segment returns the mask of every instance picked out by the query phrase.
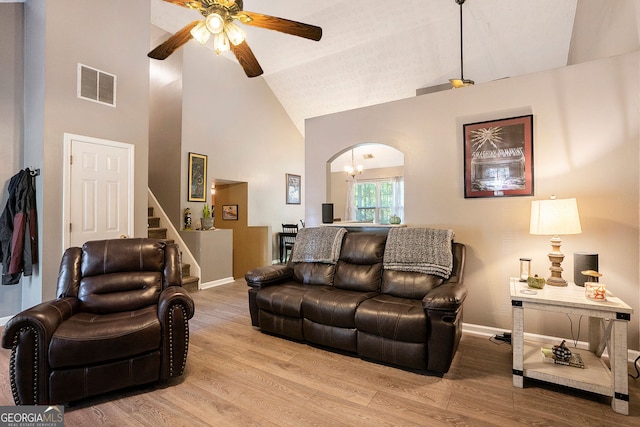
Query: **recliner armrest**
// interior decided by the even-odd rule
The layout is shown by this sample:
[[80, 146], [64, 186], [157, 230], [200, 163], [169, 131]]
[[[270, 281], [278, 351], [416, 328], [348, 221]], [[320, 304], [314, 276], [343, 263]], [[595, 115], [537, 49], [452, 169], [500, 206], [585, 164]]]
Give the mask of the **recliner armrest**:
[[181, 305], [185, 308], [185, 312], [187, 319], [191, 319], [195, 312], [195, 306], [192, 298], [188, 292], [183, 288], [179, 286], [170, 286], [163, 290], [159, 297], [158, 306], [158, 315], [160, 319], [165, 319], [171, 306], [177, 304]]
[[11, 349], [13, 345], [13, 337], [23, 328], [35, 328], [38, 334], [40, 343], [44, 349], [48, 348], [48, 344], [57, 327], [65, 320], [69, 318], [77, 312], [80, 304], [78, 299], [70, 297], [67, 297], [44, 302], [21, 312], [17, 314], [7, 322], [3, 331], [2, 342], [2, 346], [7, 349]]
[[259, 267], [249, 271], [245, 274], [245, 278], [247, 285], [253, 288], [259, 288], [263, 286], [273, 285], [282, 282], [289, 280], [293, 277], [293, 270], [290, 266], [281, 264]]
[[467, 295], [467, 289], [461, 283], [453, 282], [445, 283], [433, 289], [426, 294], [422, 301], [423, 307], [426, 310], [452, 311], [455, 312], [461, 307]]

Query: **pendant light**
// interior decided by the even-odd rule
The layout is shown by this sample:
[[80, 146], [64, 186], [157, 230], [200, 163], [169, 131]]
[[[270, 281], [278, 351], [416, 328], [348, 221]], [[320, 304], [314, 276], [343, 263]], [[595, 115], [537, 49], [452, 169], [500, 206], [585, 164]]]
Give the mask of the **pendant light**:
[[464, 79], [463, 66], [463, 24], [462, 7], [465, 1], [466, 0], [453, 0], [458, 4], [460, 8], [460, 59], [461, 67], [460, 65], [461, 75], [460, 79], [449, 79], [452, 88], [459, 88], [474, 85], [474, 80]]

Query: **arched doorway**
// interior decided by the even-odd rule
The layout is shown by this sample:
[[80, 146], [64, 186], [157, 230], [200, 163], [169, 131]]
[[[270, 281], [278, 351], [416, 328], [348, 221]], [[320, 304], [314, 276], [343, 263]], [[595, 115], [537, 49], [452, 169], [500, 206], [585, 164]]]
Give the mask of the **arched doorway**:
[[391, 216], [396, 215], [404, 222], [404, 153], [385, 144], [371, 142], [357, 144], [346, 148], [332, 156], [327, 163], [327, 200], [334, 204], [334, 219], [346, 222], [369, 222], [387, 224]]

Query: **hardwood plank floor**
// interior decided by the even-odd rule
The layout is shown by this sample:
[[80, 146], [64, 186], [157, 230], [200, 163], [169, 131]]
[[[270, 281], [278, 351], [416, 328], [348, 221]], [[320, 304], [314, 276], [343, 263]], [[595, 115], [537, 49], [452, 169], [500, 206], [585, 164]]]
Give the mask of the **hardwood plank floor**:
[[[231, 284], [193, 293], [197, 311], [190, 324], [191, 338], [185, 377], [178, 380], [116, 392], [82, 401], [65, 408], [65, 426], [338, 426], [535, 426], [558, 425], [603, 426], [640, 426], [640, 381], [629, 377], [630, 399], [630, 416], [617, 415], [611, 408], [609, 398], [525, 379], [525, 389], [512, 387], [510, 344], [496, 344], [483, 337], [464, 334], [451, 370], [443, 377], [394, 368], [261, 333], [250, 325], [246, 286], [242, 280]], [[13, 405], [8, 376], [10, 351], [2, 349], [0, 353], [0, 405]]]

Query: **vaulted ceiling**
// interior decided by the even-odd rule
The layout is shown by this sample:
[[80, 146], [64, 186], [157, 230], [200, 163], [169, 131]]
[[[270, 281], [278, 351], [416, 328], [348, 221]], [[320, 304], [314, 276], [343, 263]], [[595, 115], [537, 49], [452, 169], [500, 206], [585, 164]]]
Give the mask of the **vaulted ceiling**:
[[[243, 25], [248, 42], [265, 72], [263, 77], [300, 131], [304, 134], [304, 120], [308, 118], [415, 96], [418, 89], [448, 83], [448, 79], [460, 77], [460, 42], [459, 7], [455, 0], [404, 0], [400, 2], [380, 0], [244, 0], [244, 9], [312, 24], [323, 27], [323, 39], [316, 42], [268, 30]], [[566, 66], [578, 0], [467, 0], [463, 6], [464, 58], [464, 77], [479, 83]], [[159, 0], [152, 0], [151, 15], [152, 24], [172, 34], [201, 15], [197, 12]], [[232, 54], [224, 54], [224, 59], [236, 61]]]

